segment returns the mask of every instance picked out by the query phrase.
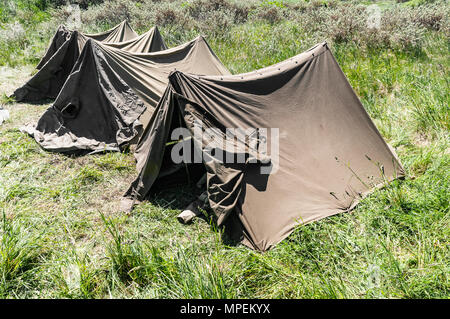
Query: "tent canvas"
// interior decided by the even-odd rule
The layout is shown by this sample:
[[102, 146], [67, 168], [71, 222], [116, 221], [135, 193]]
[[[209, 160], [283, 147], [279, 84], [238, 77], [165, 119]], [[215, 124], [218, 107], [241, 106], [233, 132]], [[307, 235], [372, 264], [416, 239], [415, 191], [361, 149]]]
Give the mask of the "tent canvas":
[[[112, 28], [106, 31], [94, 34], [82, 33], [81, 34], [88, 38], [91, 38], [97, 41], [108, 43], [113, 43], [126, 41], [131, 40], [139, 36], [135, 32], [126, 20]], [[71, 33], [76, 32], [66, 28], [64, 25], [60, 25], [57, 30], [55, 34], [51, 40], [48, 48], [46, 52], [41, 60], [35, 69], [41, 69], [47, 62], [70, 37]]]
[[21, 129], [32, 135], [45, 150], [65, 152], [117, 150], [135, 140], [146, 126], [167, 85], [170, 72], [177, 70], [198, 74], [220, 75], [230, 74], [211, 49], [203, 37], [198, 37], [192, 41], [174, 48], [152, 53], [132, 53], [94, 41], [88, 40], [72, 72], [54, 103], [43, 115], [35, 126], [28, 126]]
[[[57, 33], [61, 35], [55, 39], [54, 43], [61, 42], [58, 39], [66, 37], [66, 39], [62, 44], [46, 63], [42, 66], [38, 72], [33, 76], [21, 87], [16, 90], [13, 94], [17, 101], [35, 102], [47, 98], [56, 98], [64, 83], [71, 72], [86, 42], [93, 36], [94, 39], [103, 39], [103, 41], [112, 41], [103, 43], [103, 45], [138, 53], [143, 53], [154, 52], [167, 49], [157, 27], [155, 27], [138, 37], [135, 33], [125, 32], [126, 31], [112, 33], [105, 37], [104, 34], [98, 35], [86, 35], [77, 31], [68, 31], [65, 27], [61, 26]], [[121, 24], [124, 29], [125, 24]]]
[[[289, 235], [297, 225], [309, 223], [340, 212], [348, 212], [366, 195], [375, 188], [404, 175], [404, 171], [394, 152], [383, 139], [347, 80], [326, 43], [322, 43], [299, 55], [278, 64], [246, 74], [223, 76], [199, 76], [176, 71], [169, 76], [169, 84], [150, 121], [135, 152], [139, 174], [125, 195], [134, 200], [143, 200], [171, 176], [166, 172], [173, 166], [170, 143], [173, 130], [178, 127], [186, 127], [191, 133], [194, 147], [204, 155], [202, 164], [207, 173], [207, 188], [209, 203], [217, 218], [218, 225], [225, 225], [225, 232], [232, 238], [254, 249], [263, 251], [269, 249]], [[245, 129], [266, 128], [279, 134], [255, 135], [256, 143], [252, 147], [247, 140], [237, 139], [230, 142], [234, 149], [223, 143], [213, 143], [214, 153], [208, 150], [211, 141], [221, 141], [229, 127]], [[245, 161], [238, 163], [216, 156], [225, 152], [235, 157], [245, 154]], [[278, 154], [272, 151], [272, 145], [278, 145]], [[205, 135], [194, 135], [199, 128]], [[262, 173], [265, 167], [271, 174]], [[174, 174], [179, 176], [184, 169]]]

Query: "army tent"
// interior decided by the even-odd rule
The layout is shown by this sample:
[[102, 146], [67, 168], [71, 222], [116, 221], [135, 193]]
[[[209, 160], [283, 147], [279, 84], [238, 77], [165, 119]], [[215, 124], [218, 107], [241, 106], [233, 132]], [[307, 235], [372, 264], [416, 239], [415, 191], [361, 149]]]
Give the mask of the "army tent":
[[154, 53], [132, 53], [91, 40], [87, 41], [82, 52], [71, 73], [54, 103], [43, 115], [35, 126], [30, 125], [21, 129], [32, 135], [43, 148], [51, 151], [66, 152], [118, 150], [123, 146], [137, 140], [137, 136], [147, 124], [167, 85], [170, 72], [176, 70], [199, 74], [221, 75], [229, 73], [211, 49], [203, 37], [198, 38], [177, 47]]
[[[94, 40], [107, 43], [113, 43], [127, 41], [135, 38], [138, 36], [136, 32], [130, 26], [126, 20], [116, 26], [106, 31], [99, 33], [92, 34], [82, 33], [85, 37], [94, 39]], [[48, 48], [46, 52], [41, 60], [35, 69], [41, 69], [47, 62], [70, 37], [70, 36], [74, 31], [67, 29], [64, 25], [60, 25], [57, 30], [54, 36], [51, 40]]]
[[[139, 174], [125, 195], [133, 200], [143, 200], [172, 176], [178, 178], [199, 164], [207, 174], [207, 193], [210, 206], [217, 216], [217, 223], [225, 226], [225, 232], [232, 238], [252, 248], [263, 251], [272, 247], [290, 234], [297, 225], [312, 222], [337, 213], [349, 211], [366, 195], [376, 187], [404, 175], [403, 169], [393, 150], [385, 142], [354, 92], [326, 43], [322, 43], [299, 55], [278, 64], [246, 74], [222, 76], [199, 76], [176, 71], [169, 76], [169, 84], [151, 119], [138, 145], [135, 153]], [[182, 152], [176, 149], [171, 137], [193, 147], [192, 153], [183, 151], [184, 165], [190, 169], [173, 170], [174, 166], [180, 163], [172, 156]], [[192, 136], [182, 139], [172, 134], [177, 127], [184, 127]], [[230, 127], [251, 132], [242, 138], [237, 134], [227, 139]], [[199, 162], [191, 161], [196, 151], [202, 155]]]
[[60, 27], [57, 33], [61, 34], [54, 42], [56, 47], [60, 38], [67, 38], [64, 42], [44, 65], [40, 69], [36, 74], [32, 77], [21, 87], [14, 92], [14, 96], [17, 101], [35, 102], [47, 98], [56, 98], [64, 83], [71, 72], [85, 44], [88, 39], [103, 39], [103, 41], [117, 41], [115, 42], [102, 42], [104, 45], [129, 51], [131, 52], [142, 53], [154, 52], [167, 49], [156, 26], [147, 32], [130, 40], [125, 40], [131, 36], [130, 32], [112, 33], [107, 37], [96, 35], [86, 35], [76, 31], [67, 31], [64, 27]]

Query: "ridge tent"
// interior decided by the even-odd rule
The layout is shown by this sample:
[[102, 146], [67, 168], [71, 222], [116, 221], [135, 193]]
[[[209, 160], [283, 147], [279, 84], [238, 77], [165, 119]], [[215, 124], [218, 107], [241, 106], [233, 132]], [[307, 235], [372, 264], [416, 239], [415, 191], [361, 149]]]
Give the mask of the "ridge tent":
[[[309, 223], [340, 212], [348, 212], [365, 196], [376, 187], [404, 175], [404, 171], [394, 152], [385, 142], [354, 92], [326, 43], [322, 43], [301, 54], [275, 65], [246, 74], [223, 76], [198, 76], [176, 71], [169, 76], [169, 84], [138, 144], [135, 154], [139, 174], [125, 195], [129, 200], [142, 200], [172, 177], [179, 178], [186, 170], [182, 169], [172, 175], [174, 163], [171, 156], [174, 146], [170, 142], [173, 129], [184, 126], [191, 134], [191, 147], [203, 155], [200, 164], [184, 164], [193, 172], [196, 165], [200, 165], [207, 174], [207, 192], [210, 206], [217, 217], [218, 226], [225, 225], [225, 231], [231, 238], [254, 249], [265, 251], [288, 236], [297, 225]], [[256, 133], [247, 139], [237, 138], [223, 142], [227, 128], [247, 129]], [[228, 157], [235, 160], [239, 155], [245, 155], [243, 162], [228, 161]], [[263, 134], [258, 128], [267, 128], [271, 133]], [[273, 145], [280, 145], [269, 153]], [[196, 130], [207, 134], [195, 134]], [[264, 168], [271, 173], [263, 172]]]
[[211, 49], [202, 36], [177, 47], [153, 53], [132, 53], [90, 40], [86, 42], [83, 50], [70, 75], [52, 106], [42, 116], [35, 127], [29, 125], [21, 129], [33, 136], [44, 149], [58, 152], [97, 151], [116, 151], [135, 140], [146, 126], [168, 83], [168, 76], [172, 70], [180, 70], [191, 73], [217, 75], [230, 74]]
[[[138, 35], [132, 28], [126, 20], [124, 20], [119, 24], [112, 28], [106, 31], [98, 33], [92, 34], [82, 33], [85, 37], [93, 39], [97, 41], [111, 43], [127, 41], [136, 38]], [[50, 44], [46, 52], [41, 60], [35, 69], [41, 69], [45, 64], [58, 50], [70, 37], [70, 34], [75, 32], [67, 29], [64, 25], [60, 25], [53, 38], [51, 39]]]
[[[21, 87], [16, 90], [13, 94], [17, 101], [24, 101], [33, 102], [41, 100], [45, 98], [56, 98], [64, 83], [71, 72], [85, 44], [90, 37], [77, 31], [69, 31], [68, 38], [38, 72]], [[145, 33], [130, 40], [119, 42], [104, 42], [103, 45], [138, 53], [154, 52], [167, 49], [158, 29], [155, 26]], [[119, 37], [116, 33], [116, 37], [108, 37], [104, 39], [108, 41], [120, 39], [127, 37]], [[65, 27], [59, 27], [62, 31]]]

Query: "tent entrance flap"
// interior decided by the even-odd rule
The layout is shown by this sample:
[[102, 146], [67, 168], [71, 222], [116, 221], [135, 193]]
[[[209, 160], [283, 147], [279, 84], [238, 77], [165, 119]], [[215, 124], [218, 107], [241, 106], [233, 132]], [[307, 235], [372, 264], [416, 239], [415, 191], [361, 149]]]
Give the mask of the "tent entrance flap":
[[[183, 130], [185, 134], [181, 136], [177, 136], [173, 134], [167, 138], [162, 156], [162, 163], [152, 191], [159, 191], [166, 188], [184, 185], [192, 185], [198, 182], [206, 172], [205, 165], [201, 162], [196, 163], [195, 158], [196, 152], [199, 152], [199, 149], [195, 147], [194, 141], [191, 134], [186, 134], [188, 130]], [[176, 129], [183, 128], [187, 128], [181, 113], [178, 107], [175, 107], [175, 109], [170, 126], [169, 132], [175, 132]]]

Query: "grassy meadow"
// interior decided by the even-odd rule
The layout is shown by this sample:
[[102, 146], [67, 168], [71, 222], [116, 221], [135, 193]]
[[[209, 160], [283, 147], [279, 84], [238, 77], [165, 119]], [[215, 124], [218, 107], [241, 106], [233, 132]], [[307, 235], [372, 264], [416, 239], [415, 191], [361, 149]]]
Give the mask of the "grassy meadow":
[[[70, 22], [73, 11], [61, 0], [4, 0], [0, 5], [0, 106], [10, 111], [10, 118], [0, 126], [0, 298], [450, 298], [449, 200], [450, 188], [449, 82], [450, 60], [450, 5], [445, 1], [300, 1], [193, 0], [187, 1], [80, 0], [82, 30], [88, 32], [106, 30], [126, 18], [139, 34], [157, 24], [169, 48], [203, 34], [217, 55], [232, 73], [246, 72], [273, 64], [302, 52], [318, 42], [327, 41], [348, 79], [386, 141], [396, 149], [408, 176], [376, 191], [366, 198], [350, 213], [336, 215], [298, 228], [287, 238], [270, 251], [262, 253], [240, 246], [229, 245], [222, 237], [222, 230], [207, 218], [199, 218], [189, 225], [181, 225], [175, 217], [196, 196], [192, 186], [180, 187], [158, 194], [136, 207], [130, 215], [119, 212], [120, 197], [136, 175], [134, 158], [132, 152], [100, 154], [76, 157], [43, 151], [32, 138], [19, 131], [19, 126], [36, 121], [52, 101], [36, 105], [17, 103], [6, 97], [32, 74], [58, 24]], [[379, 3], [381, 19], [379, 28], [367, 28], [368, 6]]]

